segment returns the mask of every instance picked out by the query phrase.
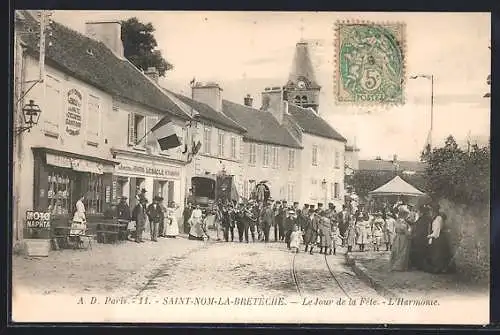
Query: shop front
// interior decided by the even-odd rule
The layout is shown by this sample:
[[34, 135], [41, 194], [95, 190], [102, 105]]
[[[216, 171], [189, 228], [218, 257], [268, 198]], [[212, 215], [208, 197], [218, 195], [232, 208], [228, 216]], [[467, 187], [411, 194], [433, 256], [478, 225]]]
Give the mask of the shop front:
[[112, 206], [112, 186], [114, 166], [117, 162], [110, 160], [46, 148], [33, 148], [34, 160], [34, 210], [50, 213], [52, 218], [52, 223], [56, 226], [66, 224], [73, 216], [76, 202], [81, 196], [85, 196], [84, 204], [86, 209], [87, 222], [91, 224], [103, 219]]
[[140, 160], [136, 157], [127, 157], [123, 156], [116, 159], [121, 163], [116, 167], [112, 182], [113, 192], [114, 197], [113, 202], [117, 202], [121, 196], [127, 197], [130, 208], [133, 208], [136, 204], [136, 196], [142, 189], [146, 189], [146, 197], [150, 204], [154, 196], [164, 197], [165, 206], [173, 202], [180, 204], [183, 197], [181, 183], [181, 175], [183, 165], [172, 163], [161, 162], [157, 160]]

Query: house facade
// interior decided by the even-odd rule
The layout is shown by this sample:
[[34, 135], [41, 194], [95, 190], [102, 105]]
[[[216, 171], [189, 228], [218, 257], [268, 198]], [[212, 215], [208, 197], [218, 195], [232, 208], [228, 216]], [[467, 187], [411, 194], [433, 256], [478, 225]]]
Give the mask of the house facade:
[[200, 142], [201, 146], [191, 162], [186, 168], [186, 181], [188, 195], [193, 186], [192, 177], [213, 177], [222, 173], [232, 176], [239, 196], [243, 191], [243, 179], [244, 173], [242, 164], [243, 154], [243, 134], [247, 131], [244, 127], [225, 115], [222, 110], [223, 90], [217, 83], [208, 83], [196, 82], [191, 86], [192, 92], [191, 97], [186, 96], [165, 90], [168, 94], [172, 94], [186, 112], [193, 116], [193, 121], [189, 136], [192, 143]]
[[276, 200], [296, 201], [300, 195], [300, 156], [302, 147], [283, 125], [278, 122], [270, 112], [252, 108], [250, 97], [246, 97], [243, 105], [225, 100], [223, 102], [223, 112], [239, 124], [244, 126], [248, 131], [243, 135], [242, 158], [241, 162], [243, 171], [243, 187], [242, 196], [248, 200], [257, 183], [265, 180], [271, 191], [271, 197]]
[[[150, 201], [154, 195], [163, 195], [166, 199], [182, 203], [184, 196], [184, 168], [187, 158], [177, 149], [160, 152], [157, 142], [147, 131], [164, 115], [170, 115], [181, 133], [190, 118], [175, 102], [162, 92], [153, 79], [148, 77], [124, 58], [118, 22], [87, 22], [87, 35], [83, 35], [57, 23], [51, 23], [51, 42], [46, 49], [45, 63], [40, 65], [36, 34], [21, 34], [20, 51], [16, 59], [18, 74], [16, 81], [19, 85], [21, 107], [32, 99], [39, 106], [42, 112], [37, 126], [16, 136], [14, 156], [14, 182], [15, 240], [22, 240], [24, 213], [28, 210], [50, 212], [56, 225], [72, 218], [76, 201], [84, 194], [88, 223], [99, 222], [120, 196], [128, 196], [133, 207], [135, 193], [138, 188], [145, 188]], [[37, 31], [40, 26], [36, 18], [23, 10], [18, 17], [19, 23], [17, 27], [20, 31]], [[17, 110], [17, 119], [22, 111]]]

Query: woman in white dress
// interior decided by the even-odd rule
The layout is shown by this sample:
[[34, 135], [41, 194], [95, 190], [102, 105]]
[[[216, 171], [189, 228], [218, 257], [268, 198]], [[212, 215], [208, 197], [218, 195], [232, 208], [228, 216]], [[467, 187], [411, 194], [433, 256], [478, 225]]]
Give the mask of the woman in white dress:
[[82, 243], [80, 236], [85, 234], [87, 227], [85, 211], [86, 211], [83, 201], [84, 201], [85, 197], [83, 194], [75, 204], [76, 209], [73, 218], [69, 234], [70, 240], [72, 240], [79, 245]]
[[179, 229], [176, 212], [175, 204], [171, 204], [167, 209], [165, 221], [165, 236], [168, 238], [174, 238], [179, 235]]

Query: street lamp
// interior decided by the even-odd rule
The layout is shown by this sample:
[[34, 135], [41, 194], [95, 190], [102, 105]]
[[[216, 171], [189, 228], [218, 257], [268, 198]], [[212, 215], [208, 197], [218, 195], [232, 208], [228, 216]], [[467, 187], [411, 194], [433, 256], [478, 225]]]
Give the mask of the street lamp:
[[433, 75], [419, 74], [421, 75], [416, 75], [408, 77], [411, 79], [425, 78], [431, 81], [431, 110], [430, 121], [429, 142], [429, 146], [432, 147], [432, 143], [433, 125], [433, 115], [434, 95], [434, 77]]
[[41, 110], [39, 106], [34, 103], [34, 100], [29, 100], [29, 103], [23, 107], [22, 111], [23, 113], [24, 126], [21, 126], [16, 129], [16, 131], [18, 135], [25, 131], [29, 132], [32, 127], [38, 124], [39, 119], [41, 112]]

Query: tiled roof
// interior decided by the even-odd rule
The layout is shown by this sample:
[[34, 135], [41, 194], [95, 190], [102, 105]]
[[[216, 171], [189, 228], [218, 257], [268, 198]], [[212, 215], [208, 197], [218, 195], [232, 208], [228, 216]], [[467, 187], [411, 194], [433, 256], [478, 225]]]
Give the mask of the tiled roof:
[[347, 142], [347, 140], [339, 133], [334, 129], [323, 119], [317, 115], [310, 109], [303, 108], [293, 104], [289, 103], [288, 107], [288, 111], [292, 116], [296, 122], [303, 130], [306, 133], [322, 137], [333, 139], [340, 141]]
[[261, 111], [257, 109], [225, 100], [223, 100], [223, 113], [247, 129], [247, 133], [244, 134], [244, 138], [248, 140], [257, 142], [277, 145], [301, 149], [301, 145], [296, 141], [286, 129], [286, 128], [280, 125], [273, 115], [269, 112]]
[[180, 94], [176, 93], [170, 91], [165, 89], [166, 91], [171, 93], [185, 104], [189, 106], [195, 110], [200, 114], [200, 118], [205, 119], [219, 125], [224, 126], [232, 130], [235, 130], [239, 132], [246, 132], [247, 130], [243, 127], [224, 114], [215, 110], [215, 109], [206, 104], [192, 99]]
[[[376, 160], [359, 160], [359, 170], [382, 171], [394, 171], [395, 167], [393, 161], [387, 160], [380, 160], [374, 159]], [[425, 164], [421, 162], [415, 161], [397, 161], [398, 166], [398, 170], [407, 171], [423, 172], [425, 169]]]
[[[52, 43], [46, 49], [46, 63], [60, 69], [66, 73], [98, 88], [112, 95], [124, 98], [159, 111], [169, 113], [184, 119], [189, 119], [189, 116], [185, 113], [170, 99], [148, 78], [138, 70], [135, 66], [125, 59], [120, 59], [103, 43], [90, 38], [54, 21], [51, 25], [52, 36], [48, 38]], [[35, 34], [27, 34], [22, 36], [22, 40], [26, 43], [29, 51], [36, 55], [38, 54], [37, 39]], [[39, 28], [37, 21], [30, 15], [24, 14], [26, 25], [38, 32]]]

